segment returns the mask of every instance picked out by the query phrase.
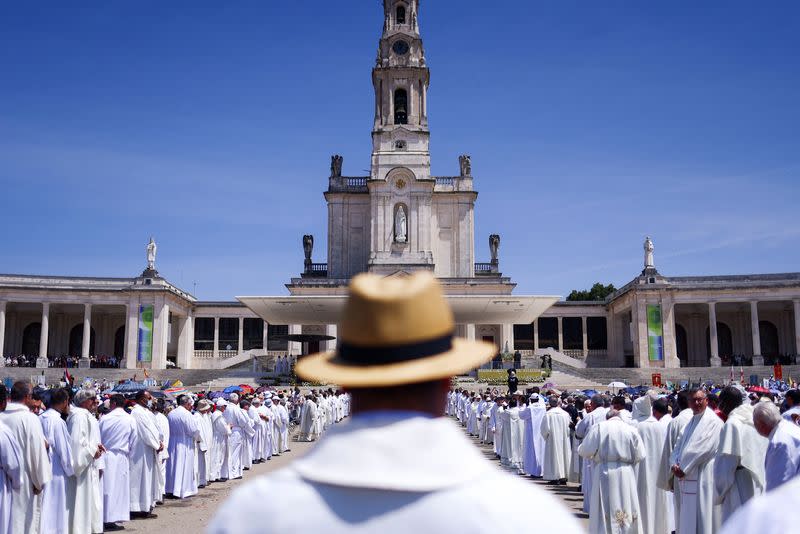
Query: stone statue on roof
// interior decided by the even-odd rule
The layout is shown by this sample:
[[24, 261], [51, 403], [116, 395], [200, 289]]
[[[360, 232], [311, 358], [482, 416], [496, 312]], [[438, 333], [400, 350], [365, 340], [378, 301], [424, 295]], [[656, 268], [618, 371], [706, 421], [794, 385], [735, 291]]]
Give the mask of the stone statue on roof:
[[644, 265], [645, 269], [654, 268], [654, 257], [653, 253], [654, 249], [654, 244], [649, 236], [645, 238], [644, 247]]
[[146, 247], [147, 269], [153, 271], [155, 270], [155, 262], [156, 258], [157, 246], [152, 236], [151, 235], [149, 242]]

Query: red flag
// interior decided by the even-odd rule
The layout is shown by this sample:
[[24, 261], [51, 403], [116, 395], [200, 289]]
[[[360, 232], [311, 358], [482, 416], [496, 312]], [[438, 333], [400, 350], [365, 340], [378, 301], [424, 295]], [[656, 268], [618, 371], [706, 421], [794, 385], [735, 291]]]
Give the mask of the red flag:
[[64, 372], [64, 381], [69, 385], [73, 384], [72, 383], [73, 378], [68, 371], [67, 367], [65, 365]]
[[740, 366], [740, 382], [743, 386], [744, 384], [744, 373], [743, 368], [744, 367]]

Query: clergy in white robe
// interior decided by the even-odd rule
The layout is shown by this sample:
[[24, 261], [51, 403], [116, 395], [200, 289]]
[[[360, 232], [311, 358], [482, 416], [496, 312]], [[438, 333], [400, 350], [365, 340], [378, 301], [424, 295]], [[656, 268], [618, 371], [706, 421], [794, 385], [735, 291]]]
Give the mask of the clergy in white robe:
[[800, 475], [800, 427], [796, 426], [781, 418], [777, 406], [770, 402], [760, 402], [755, 406], [753, 418], [755, 427], [760, 435], [769, 439], [766, 455], [765, 472], [766, 492], [770, 492], [789, 480]]
[[571, 420], [569, 414], [560, 407], [558, 397], [553, 396], [549, 400], [550, 408], [543, 417], [540, 432], [545, 441], [545, 451], [543, 461], [543, 471], [542, 475], [545, 480], [565, 484], [569, 472], [571, 456], [570, 428]]
[[[277, 401], [272, 400], [276, 397], [273, 396], [267, 400], [268, 406], [273, 413], [272, 420], [273, 424], [271, 429], [272, 435], [272, 455], [280, 455], [279, 447], [281, 423], [280, 414], [277, 405]], [[316, 429], [316, 420], [317, 416], [315, 410], [314, 418], [311, 423], [313, 428]]]
[[113, 395], [110, 400], [111, 411], [101, 417], [99, 424], [101, 440], [106, 450], [104, 458], [105, 466], [102, 477], [103, 485], [103, 519], [106, 524], [128, 521], [130, 517], [130, 454], [133, 449], [138, 438], [135, 419], [124, 410], [125, 400], [121, 395]]
[[82, 389], [75, 394], [67, 422], [71, 440], [74, 476], [68, 479], [67, 490], [68, 500], [74, 504], [70, 509], [70, 534], [97, 534], [103, 532], [103, 499], [100, 472], [105, 463], [103, 456], [105, 449], [101, 443], [99, 424], [93, 413], [96, 411], [98, 404], [95, 391], [90, 389]]
[[156, 404], [156, 408], [154, 411], [155, 420], [159, 430], [159, 439], [164, 445], [157, 458], [158, 464], [156, 490], [155, 495], [157, 504], [160, 504], [163, 499], [165, 493], [166, 477], [166, 462], [169, 456], [168, 448], [169, 438], [169, 424], [166, 413], [168, 413], [166, 404], [163, 399], [159, 399]]
[[714, 467], [715, 504], [721, 505], [721, 519], [723, 523], [750, 499], [764, 492], [765, 485], [765, 473], [764, 464], [768, 441], [756, 431], [753, 421], [754, 408], [749, 402], [745, 403], [742, 393], [736, 387], [728, 386], [719, 394], [719, 409], [728, 417], [722, 429]]
[[478, 408], [479, 400], [476, 396], [469, 405], [467, 409], [468, 409], [468, 415], [467, 430], [468, 434], [475, 436], [478, 434]]
[[594, 463], [594, 479], [591, 497], [589, 531], [595, 534], [643, 534], [636, 477], [634, 466], [645, 457], [646, 451], [639, 435], [631, 425], [620, 418], [618, 412], [612, 409], [607, 415], [607, 421], [594, 425], [582, 442], [579, 448], [579, 453], [582, 457], [591, 458]]
[[545, 406], [541, 403], [538, 395], [533, 395], [526, 406], [520, 409], [519, 414], [520, 418], [524, 423], [523, 450], [523, 471], [527, 474], [537, 478], [541, 477], [543, 472], [542, 463], [544, 455], [545, 441], [541, 433], [541, 424], [546, 412]]
[[[582, 441], [594, 425], [604, 421], [608, 410], [604, 405], [605, 400], [603, 396], [599, 395], [595, 395], [589, 400], [588, 414], [576, 424], [575, 435], [578, 441]], [[583, 511], [587, 513], [590, 511], [591, 494], [593, 481], [593, 463], [591, 459], [587, 458], [583, 458], [582, 464], [581, 483], [581, 489], [584, 496], [583, 505]]]
[[40, 418], [44, 436], [49, 445], [48, 452], [52, 468], [53, 476], [42, 492], [42, 534], [59, 534], [69, 531], [69, 509], [74, 504], [67, 499], [67, 478], [73, 476], [73, 456], [69, 431], [61, 415], [69, 412], [69, 393], [64, 389], [56, 389], [51, 393], [50, 407]]
[[272, 424], [272, 412], [269, 408], [265, 406], [263, 401], [260, 398], [256, 409], [257, 414], [261, 421], [260, 429], [261, 437], [261, 456], [262, 460], [269, 460], [272, 455], [272, 445], [271, 440], [272, 434], [271, 430]]
[[156, 495], [158, 489], [158, 473], [160, 469], [158, 462], [158, 454], [163, 447], [160, 437], [160, 431], [156, 422], [155, 416], [150, 409], [152, 402], [152, 395], [146, 391], [136, 393], [135, 403], [130, 413], [136, 424], [137, 437], [134, 441], [130, 456], [130, 509], [132, 513], [141, 514], [150, 514], [155, 502], [161, 498]]
[[215, 404], [217, 409], [211, 415], [213, 434], [213, 441], [210, 479], [213, 481], [224, 481], [230, 479], [229, 466], [230, 455], [229, 448], [229, 438], [231, 434], [231, 429], [223, 414], [226, 409], [228, 403], [222, 398], [217, 398]]
[[666, 400], [660, 399], [652, 403], [651, 417], [637, 423], [636, 428], [642, 441], [646, 454], [640, 463], [636, 465], [636, 470], [641, 523], [644, 534], [668, 534], [673, 531], [675, 518], [671, 493], [657, 486], [656, 482], [661, 465], [661, 457], [667, 434], [668, 423], [671, 419], [669, 415]]
[[243, 436], [242, 457], [242, 466], [243, 470], [248, 470], [252, 467], [253, 459], [253, 440], [256, 434], [255, 423], [252, 419], [249, 412], [251, 405], [249, 400], [244, 399], [240, 401], [239, 407], [247, 419], [247, 423], [251, 430], [251, 432]]
[[265, 458], [263, 452], [263, 435], [262, 430], [264, 423], [259, 414], [258, 409], [261, 403], [260, 399], [258, 397], [254, 397], [247, 413], [253, 422], [254, 434], [252, 442], [252, 458], [254, 463], [261, 463]]
[[198, 402], [197, 409], [194, 415], [200, 431], [200, 439], [197, 443], [197, 452], [198, 486], [200, 488], [205, 487], [211, 480], [211, 467], [213, 452], [213, 428], [210, 415], [211, 403], [204, 399]]
[[298, 440], [307, 442], [312, 441], [316, 438], [314, 427], [314, 424], [317, 416], [316, 412], [317, 410], [316, 403], [312, 400], [312, 396], [308, 395], [302, 406], [300, 421], [300, 426]]
[[684, 390], [678, 393], [677, 398], [677, 405], [680, 411], [677, 415], [670, 420], [667, 426], [667, 434], [661, 456], [660, 465], [656, 482], [657, 486], [664, 490], [672, 492], [673, 496], [674, 525], [678, 525], [680, 513], [680, 485], [676, 480], [671, 468], [670, 459], [679, 439], [692, 417], [692, 412], [689, 408], [689, 396], [688, 391]]
[[14, 534], [11, 521], [12, 499], [14, 491], [19, 491], [22, 478], [23, 460], [22, 452], [15, 437], [4, 423], [0, 422], [0, 534]]
[[800, 508], [800, 477], [795, 477], [775, 490], [756, 497], [749, 501], [724, 523], [721, 534], [738, 534], [747, 533], [770, 534], [786, 534], [796, 532], [798, 527], [797, 512]]
[[198, 490], [198, 481], [195, 475], [195, 452], [196, 444], [201, 438], [200, 431], [197, 421], [191, 413], [192, 401], [188, 395], [181, 395], [178, 399], [178, 407], [170, 412], [168, 419], [170, 431], [169, 454], [166, 467], [166, 479], [165, 494], [180, 498], [185, 498], [196, 494]]
[[250, 419], [241, 409], [238, 404], [240, 398], [234, 393], [230, 395], [229, 404], [223, 414], [232, 431], [229, 440], [229, 446], [230, 458], [229, 469], [230, 479], [237, 479], [242, 477], [243, 467], [242, 463], [244, 442], [245, 439], [253, 436], [253, 430], [250, 424]]
[[[279, 420], [280, 418], [279, 437], [279, 443], [278, 448], [280, 453], [287, 452], [290, 450], [288, 433], [289, 419], [288, 412], [285, 405], [285, 400], [279, 397], [276, 406]], [[274, 396], [272, 400], [275, 400]]]
[[680, 508], [676, 530], [681, 534], [713, 534], [720, 528], [720, 507], [714, 504], [714, 462], [723, 424], [720, 418], [708, 408], [705, 391], [697, 389], [689, 392], [690, 407], [693, 414], [670, 457], [671, 471], [679, 481], [680, 489]]
[[518, 472], [522, 472], [522, 468], [523, 458], [522, 459], [523, 445], [524, 423], [520, 418], [516, 397], [509, 402], [509, 409], [502, 413], [503, 426], [504, 430], [502, 435], [503, 443], [503, 454], [501, 457], [501, 465], [507, 468]]
[[52, 470], [46, 447], [46, 443], [38, 417], [31, 412], [30, 408], [33, 404], [30, 385], [25, 382], [17, 382], [12, 386], [6, 410], [0, 413], [0, 422], [4, 423], [20, 445], [23, 462], [19, 489], [12, 488], [11, 523], [11, 531], [15, 533], [39, 534], [41, 526], [41, 492], [52, 477]]
[[480, 416], [479, 430], [481, 443], [491, 443], [491, 431], [490, 426], [491, 412], [495, 405], [494, 401], [487, 395], [482, 408]]

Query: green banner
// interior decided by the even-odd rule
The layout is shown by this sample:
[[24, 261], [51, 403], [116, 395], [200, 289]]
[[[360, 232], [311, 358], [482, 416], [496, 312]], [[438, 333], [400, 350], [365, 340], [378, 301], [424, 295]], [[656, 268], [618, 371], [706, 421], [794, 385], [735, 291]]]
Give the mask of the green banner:
[[647, 319], [648, 341], [648, 355], [650, 361], [663, 361], [664, 357], [663, 344], [663, 329], [661, 307], [660, 305], [647, 305]]
[[141, 305], [139, 311], [138, 348], [137, 357], [137, 361], [142, 362], [152, 362], [154, 307], [153, 305]]

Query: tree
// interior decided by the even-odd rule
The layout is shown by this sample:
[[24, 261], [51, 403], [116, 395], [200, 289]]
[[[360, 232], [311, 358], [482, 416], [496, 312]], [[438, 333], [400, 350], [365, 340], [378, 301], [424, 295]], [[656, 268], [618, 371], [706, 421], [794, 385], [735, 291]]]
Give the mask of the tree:
[[604, 285], [598, 281], [588, 290], [573, 290], [566, 298], [567, 301], [603, 301], [609, 295], [613, 293], [616, 289], [613, 284]]

